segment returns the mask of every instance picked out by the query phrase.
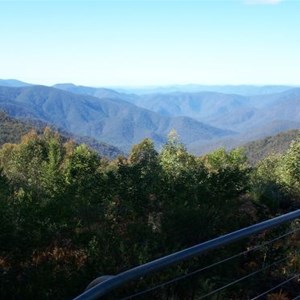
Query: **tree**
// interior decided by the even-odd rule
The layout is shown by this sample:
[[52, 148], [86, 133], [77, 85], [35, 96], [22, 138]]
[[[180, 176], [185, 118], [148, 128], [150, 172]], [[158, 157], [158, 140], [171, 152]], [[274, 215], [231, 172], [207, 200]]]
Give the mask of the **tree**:
[[122, 265], [135, 265], [149, 260], [149, 253], [156, 253], [153, 249], [155, 246], [153, 242], [158, 230], [159, 224], [158, 216], [160, 208], [159, 190], [161, 185], [160, 179], [161, 173], [158, 158], [158, 154], [154, 148], [153, 142], [148, 139], [146, 139], [133, 147], [128, 159], [121, 157], [110, 163], [105, 172], [107, 178], [106, 182], [110, 189], [106, 195], [110, 195], [107, 199], [106, 213], [110, 226], [110, 231], [114, 232], [114, 241], [118, 246], [115, 247], [121, 251], [116, 255], [124, 259]]
[[100, 157], [92, 150], [88, 149], [86, 145], [83, 144], [76, 147], [73, 152], [68, 155], [64, 163], [63, 170], [66, 183], [66, 197], [65, 202], [67, 203], [66, 210], [70, 211], [70, 205], [72, 206], [74, 221], [79, 223], [83, 226], [87, 226], [91, 231], [92, 224], [95, 222], [100, 221], [103, 216], [103, 204], [101, 192], [102, 177], [99, 170], [100, 166]]
[[283, 156], [282, 163], [279, 168], [280, 178], [280, 179], [284, 185], [285, 184], [289, 192], [293, 194], [294, 196], [299, 198], [300, 188], [300, 138], [297, 140], [293, 141], [290, 145], [289, 149], [287, 151]]
[[221, 198], [225, 201], [229, 201], [234, 198], [236, 198], [240, 195], [247, 191], [248, 187], [248, 182], [250, 171], [251, 170], [246, 157], [242, 149], [235, 149], [227, 153], [223, 147], [210, 153], [203, 158], [204, 164], [207, 169], [210, 183], [210, 193], [212, 197], [217, 198]]
[[286, 201], [286, 194], [283, 186], [280, 182], [279, 177], [279, 167], [282, 162], [282, 156], [278, 155], [270, 155], [264, 159], [259, 162], [252, 173], [251, 178], [251, 193], [253, 198], [256, 203], [261, 204], [265, 206], [274, 214], [280, 208], [281, 208]]
[[[207, 210], [205, 213], [202, 207], [205, 201], [206, 189], [205, 183], [206, 171], [201, 161], [196, 159], [196, 157], [188, 153], [185, 147], [180, 141], [175, 131], [172, 131], [169, 135], [167, 143], [164, 146], [160, 154], [160, 164], [162, 168], [162, 181], [161, 188], [162, 210], [162, 231], [165, 237], [166, 243], [165, 247], [170, 250], [179, 249], [199, 242], [205, 238], [207, 230], [201, 230], [204, 224], [203, 222], [206, 218], [202, 219], [203, 213], [209, 215]], [[189, 234], [193, 231], [193, 235]]]

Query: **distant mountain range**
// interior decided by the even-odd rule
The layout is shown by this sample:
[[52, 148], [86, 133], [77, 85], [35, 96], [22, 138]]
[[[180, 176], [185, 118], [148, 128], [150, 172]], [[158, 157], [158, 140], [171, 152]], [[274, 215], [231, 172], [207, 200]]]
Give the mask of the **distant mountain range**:
[[[100, 141], [117, 146], [123, 151], [129, 151], [132, 145], [139, 142], [144, 138], [149, 137], [155, 142], [158, 148], [166, 141], [167, 135], [171, 129], [175, 129], [183, 142], [189, 150], [196, 154], [201, 154], [216, 147], [223, 146], [230, 148], [261, 138], [287, 130], [300, 128], [300, 89], [287, 86], [208, 86], [194, 85], [166, 87], [164, 92], [157, 93], [161, 88], [153, 89], [154, 93], [144, 93], [133, 94], [131, 90], [118, 90], [80, 86], [72, 84], [58, 84], [52, 87], [30, 85], [22, 82], [11, 80], [0, 80], [0, 107], [13, 116], [34, 119], [49, 123], [79, 136], [88, 136]], [[176, 88], [181, 91], [166, 92], [167, 90]], [[183, 92], [183, 88], [195, 92]]]
[[[134, 94], [123, 94], [113, 90], [105, 89], [89, 88], [89, 93], [99, 98], [108, 97], [126, 100], [140, 107], [145, 108], [165, 116], [171, 117], [186, 116], [212, 126], [237, 132], [237, 134], [210, 140], [206, 142], [202, 140], [200, 143], [196, 140], [190, 141], [187, 146], [192, 152], [200, 154], [219, 146], [232, 147], [243, 143], [287, 130], [300, 128], [300, 88], [293, 88], [286, 86], [274, 86], [258, 87], [244, 86], [228, 86], [226, 90], [235, 90], [241, 92], [245, 89], [263, 93], [262, 95], [250, 96], [244, 96], [236, 94], [227, 94], [211, 91], [190, 93], [178, 92], [155, 94], [136, 95]], [[83, 94], [86, 88], [78, 86], [72, 86], [72, 92]], [[211, 86], [212, 89], [217, 89], [217, 86]], [[275, 91], [280, 91], [282, 92], [270, 94]], [[65, 86], [59, 86], [59, 88], [65, 89]], [[226, 86], [222, 87], [225, 91]]]
[[10, 115], [16, 117], [25, 117], [40, 120], [44, 122], [52, 124], [67, 131], [80, 136], [89, 136], [96, 139], [116, 146], [124, 151], [128, 151], [132, 145], [147, 137], [151, 138], [158, 146], [162, 144], [166, 141], [167, 134], [174, 128], [181, 137], [183, 142], [187, 144], [196, 141], [200, 143], [217, 138], [233, 135], [234, 131], [218, 129], [188, 117], [168, 117], [136, 106], [126, 101], [120, 99], [98, 98], [86, 95], [80, 95], [68, 92], [56, 88], [41, 86], [30, 86], [20, 88], [0, 87], [0, 107]]
[[123, 93], [131, 93], [140, 95], [151, 94], [165, 94], [181, 92], [185, 93], [189, 93], [208, 92], [206, 91], [215, 92], [229, 94], [235, 94], [247, 96], [260, 95], [279, 93], [285, 91], [289, 89], [294, 88], [293, 86], [277, 85], [267, 85], [263, 86], [247, 85], [209, 85], [189, 84], [184, 85], [174, 85], [159, 87], [155, 86], [149, 87], [150, 86], [142, 87], [117, 87], [113, 89]]
[[3, 80], [5, 79], [0, 79], [0, 86], [15, 87], [19, 87], [30, 86], [31, 84], [17, 80], [13, 79], [9, 79]]

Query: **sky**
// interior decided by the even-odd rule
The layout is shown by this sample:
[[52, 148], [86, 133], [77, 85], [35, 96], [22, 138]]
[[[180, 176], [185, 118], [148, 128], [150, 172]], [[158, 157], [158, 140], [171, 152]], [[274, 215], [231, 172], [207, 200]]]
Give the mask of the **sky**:
[[132, 86], [190, 84], [281, 84], [300, 85], [300, 0], [206, 0], [148, 0], [90, 1], [84, 0], [70, 1], [46, 0], [26, 1], [0, 0], [0, 79], [18, 79], [26, 82], [49, 85], [57, 83], [70, 83], [93, 86]]

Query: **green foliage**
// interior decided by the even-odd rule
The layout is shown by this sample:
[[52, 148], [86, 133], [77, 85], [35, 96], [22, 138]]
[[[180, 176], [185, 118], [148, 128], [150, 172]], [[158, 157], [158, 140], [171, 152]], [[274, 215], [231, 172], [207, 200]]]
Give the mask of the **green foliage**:
[[283, 157], [283, 162], [279, 169], [280, 174], [279, 174], [281, 182], [286, 185], [286, 186], [290, 192], [294, 194], [297, 198], [300, 192], [300, 137], [299, 139], [292, 142], [289, 148]]
[[167, 142], [164, 146], [160, 154], [160, 164], [162, 168], [162, 176], [163, 184], [162, 188], [168, 189], [164, 192], [168, 193], [168, 196], [173, 196], [168, 201], [176, 201], [177, 197], [181, 202], [183, 197], [188, 196], [189, 192], [189, 189], [194, 187], [197, 180], [201, 180], [201, 178], [197, 178], [198, 174], [204, 176], [205, 171], [203, 169], [203, 174], [201, 174], [201, 166], [196, 161], [195, 156], [189, 154], [182, 143], [180, 143], [179, 139], [175, 131], [172, 131]]
[[[239, 149], [227, 152], [222, 148], [203, 157], [195, 157], [188, 152], [173, 131], [160, 153], [156, 151], [152, 140], [146, 139], [133, 147], [128, 157], [119, 157], [112, 161], [105, 160], [85, 145], [77, 145], [71, 141], [66, 142], [60, 135], [46, 128], [42, 134], [32, 131], [23, 137], [19, 144], [4, 144], [0, 150], [0, 253], [0, 296], [4, 299], [33, 299], [63, 299], [70, 298], [81, 292], [88, 283], [97, 276], [118, 273], [124, 270], [239, 228], [244, 224], [249, 224], [250, 216], [257, 220], [276, 214], [283, 209], [290, 209], [299, 196], [299, 167], [300, 149], [299, 142], [294, 142], [283, 156], [272, 156], [260, 162], [254, 169], [250, 168], [243, 151]], [[197, 267], [203, 261], [195, 260], [156, 276], [155, 280], [166, 279]], [[200, 284], [196, 279], [191, 283], [185, 282], [171, 289], [175, 298], [189, 298], [188, 287], [196, 288]], [[213, 274], [200, 286], [204, 291], [213, 288]], [[219, 270], [218, 279], [237, 271], [235, 265], [229, 270]], [[233, 249], [219, 251], [230, 256]], [[243, 242], [235, 247], [243, 247]], [[213, 257], [205, 256], [208, 261]]]
[[280, 208], [288, 208], [293, 202], [293, 205], [298, 205], [300, 188], [300, 141], [293, 141], [290, 145], [289, 149], [282, 155], [271, 155], [258, 163], [252, 176], [252, 190], [254, 199], [265, 205], [274, 211], [278, 210]]
[[[248, 188], [248, 180], [250, 172], [250, 168], [248, 164], [247, 159], [242, 149], [237, 149], [227, 152], [222, 148], [207, 155], [204, 159], [205, 164], [209, 172], [210, 179], [211, 183], [210, 192], [216, 197], [221, 197], [229, 199], [235, 198], [242, 194], [246, 192]], [[213, 190], [216, 188], [218, 190]]]
[[265, 205], [274, 212], [283, 206], [285, 201], [285, 195], [283, 186], [279, 183], [278, 168], [281, 161], [281, 157], [277, 155], [271, 155], [258, 163], [255, 170], [252, 174], [251, 183], [252, 188], [252, 192], [254, 200], [261, 204]]

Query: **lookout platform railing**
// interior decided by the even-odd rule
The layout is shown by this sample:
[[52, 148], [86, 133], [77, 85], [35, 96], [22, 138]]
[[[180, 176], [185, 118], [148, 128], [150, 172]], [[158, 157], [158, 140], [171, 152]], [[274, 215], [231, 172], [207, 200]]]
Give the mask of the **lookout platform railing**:
[[[300, 274], [300, 257], [299, 265], [291, 269], [291, 261], [296, 262], [300, 249], [298, 249], [300, 232], [300, 227], [295, 219], [300, 218], [300, 209], [218, 237], [183, 250], [168, 255], [113, 276], [89, 289], [78, 296], [73, 300], [112, 299], [120, 299], [124, 300], [131, 299], [181, 299], [171, 287], [180, 284], [180, 282], [189, 280], [194, 282], [193, 292], [183, 299], [193, 299], [197, 300], [204, 299], [267, 299], [266, 296], [275, 292], [281, 293], [284, 286], [289, 285], [293, 295], [291, 299], [300, 299], [300, 284], [297, 291], [295, 287], [298, 283]], [[254, 294], [245, 296], [245, 298], [235, 298], [235, 290], [241, 289], [237, 286], [248, 280], [252, 280], [252, 284], [266, 272], [277, 268], [281, 280], [268, 284], [266, 275], [264, 289]], [[210, 281], [198, 277], [201, 273], [217, 268], [225, 270], [235, 263], [237, 259], [248, 262], [247, 271], [243, 270], [236, 278], [229, 277], [230, 281], [217, 280], [217, 284], [213, 283], [214, 275]], [[244, 250], [240, 251], [233, 255], [219, 259], [207, 265], [203, 265], [203, 261], [198, 265], [199, 261], [214, 251], [219, 251], [225, 247], [233, 246], [237, 241], [252, 238], [251, 247], [247, 246]], [[192, 260], [198, 261], [182, 268], [183, 272], [179, 276], [177, 270], [175, 278], [169, 278], [161, 282], [153, 281], [146, 284], [140, 289], [132, 289], [132, 282], [147, 282], [147, 277], [163, 272], [169, 268], [173, 268]], [[285, 247], [284, 257], [278, 257], [273, 253], [279, 247]], [[274, 235], [268, 235], [269, 239], [261, 241], [258, 236], [275, 230]], [[233, 297], [225, 296], [224, 291], [228, 290], [233, 291]], [[117, 290], [121, 290], [125, 290], [125, 296], [121, 293], [110, 296]], [[256, 263], [256, 256], [261, 258], [259, 263]], [[253, 246], [256, 237], [259, 242]], [[198, 268], [190, 268], [196, 264]], [[272, 260], [266, 259], [268, 255]], [[247, 258], [252, 255], [252, 259]], [[160, 290], [162, 294], [158, 296]], [[294, 248], [289, 250], [287, 247]], [[129, 284], [130, 288], [125, 287]]]

